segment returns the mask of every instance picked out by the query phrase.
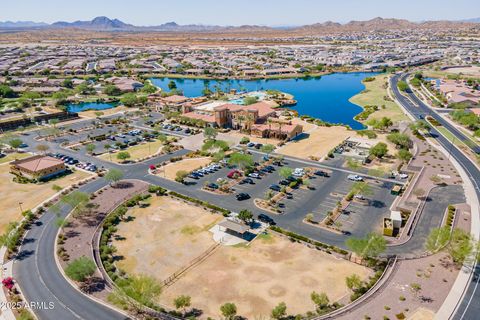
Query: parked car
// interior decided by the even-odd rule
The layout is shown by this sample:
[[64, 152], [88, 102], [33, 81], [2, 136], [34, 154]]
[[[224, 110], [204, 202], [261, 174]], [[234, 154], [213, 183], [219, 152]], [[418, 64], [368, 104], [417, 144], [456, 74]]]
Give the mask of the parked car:
[[270, 189], [274, 191], [276, 191], [280, 192], [281, 188], [279, 185], [273, 184], [274, 185], [270, 185], [269, 188]]
[[254, 148], [255, 146], [255, 149], [259, 149], [264, 145], [260, 143], [256, 143], [258, 144], [255, 144]]
[[253, 178], [260, 179], [261, 177], [259, 173], [254, 172], [249, 174], [248, 173], [248, 177]]
[[251, 142], [247, 144], [247, 147], [251, 147], [249, 148], [255, 147], [255, 143]]
[[240, 193], [236, 195], [236, 199], [239, 201], [245, 200], [250, 198], [250, 195], [246, 193]]
[[211, 183], [207, 184], [207, 186], [210, 190], [211, 189], [215, 190], [219, 188], [220, 187], [216, 184], [214, 183]]
[[248, 177], [246, 178], [241, 181], [240, 180], [240, 184], [254, 184], [254, 183], [253, 179], [252, 179]]
[[320, 170], [318, 170], [313, 173], [318, 176], [329, 177], [328, 173], [324, 171]]
[[355, 174], [351, 174], [346, 177], [350, 180], [355, 181], [363, 181], [363, 177], [360, 176]]
[[408, 174], [402, 173], [400, 175], [399, 173], [399, 178], [402, 179], [407, 179], [408, 178]]
[[276, 224], [272, 218], [267, 215], [262, 213], [263, 214], [259, 214], [258, 219], [259, 220], [262, 222], [272, 225], [275, 225]]
[[280, 183], [278, 184], [286, 186], [289, 185], [290, 182], [286, 180], [282, 180], [278, 182]]
[[232, 179], [236, 177], [237, 176], [241, 176], [241, 172], [237, 170], [230, 170], [232, 171], [228, 172], [227, 177]]

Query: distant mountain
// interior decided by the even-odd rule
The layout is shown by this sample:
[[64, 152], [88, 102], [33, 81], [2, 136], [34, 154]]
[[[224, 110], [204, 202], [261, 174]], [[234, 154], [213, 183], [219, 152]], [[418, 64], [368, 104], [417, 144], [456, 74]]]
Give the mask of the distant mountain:
[[51, 24], [51, 27], [58, 28], [77, 28], [82, 29], [103, 31], [110, 30], [131, 30], [136, 28], [135, 26], [125, 23], [117, 19], [110, 19], [104, 16], [99, 16], [101, 17], [97, 17], [90, 21], [83, 21], [67, 22], [61, 21]]
[[409, 21], [404, 19], [384, 18], [377, 17], [373, 19], [365, 21], [351, 21], [345, 24], [343, 24], [332, 22], [318, 23], [310, 25], [306, 25], [295, 29], [295, 31], [302, 33], [342, 32], [351, 32], [391, 30], [401, 30], [424, 29], [434, 29], [457, 28], [471, 27], [475, 23], [460, 21], [427, 21], [419, 23]]
[[90, 21], [77, 21], [71, 22], [59, 21], [52, 24], [40, 23], [27, 21], [13, 22], [0, 22], [0, 29], [13, 28], [24, 29], [55, 28], [60, 29], [71, 28], [95, 31], [112, 31], [159, 32], [205, 32], [232, 33], [267, 32], [307, 34], [311, 34], [343, 32], [353, 32], [391, 30], [430, 29], [461, 28], [478, 27], [476, 23], [480, 23], [480, 18], [461, 21], [438, 21], [412, 22], [403, 19], [385, 18], [378, 17], [367, 21], [351, 21], [345, 24], [330, 21], [308, 25], [293, 27], [272, 27], [253, 25], [231, 26], [205, 25], [192, 24], [188, 25], [180, 25], [175, 22], [169, 22], [155, 26], [137, 26], [123, 22], [117, 19], [111, 19], [104, 16], [99, 16]]
[[480, 16], [479, 18], [475, 18], [460, 20], [460, 22], [475, 23], [480, 23]]
[[48, 24], [43, 22], [23, 21], [18, 21], [12, 22], [14, 21], [9, 21], [1, 22], [0, 20], [0, 28], [32, 28], [48, 26]]

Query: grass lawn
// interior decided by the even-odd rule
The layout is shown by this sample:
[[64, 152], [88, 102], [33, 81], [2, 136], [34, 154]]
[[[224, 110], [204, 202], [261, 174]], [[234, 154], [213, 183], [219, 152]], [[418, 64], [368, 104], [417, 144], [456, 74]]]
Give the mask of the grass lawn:
[[6, 164], [0, 166], [0, 192], [2, 196], [0, 221], [0, 234], [4, 231], [6, 226], [9, 222], [18, 221], [21, 219], [21, 215], [19, 202], [22, 202], [22, 209], [25, 210], [32, 209], [42, 202], [56, 193], [52, 188], [53, 185], [57, 185], [63, 188], [73, 184], [91, 175], [82, 171], [77, 171], [64, 177], [40, 184], [20, 184], [12, 181], [13, 175], [9, 173], [10, 166]]
[[[125, 151], [130, 154], [131, 158], [127, 159], [131, 161], [139, 159], [144, 158], [150, 155], [153, 155], [159, 152], [162, 146], [162, 142], [158, 140], [155, 140], [150, 142], [139, 144], [127, 148], [120, 151]], [[110, 161], [117, 163], [121, 163], [123, 161], [116, 158], [118, 153], [105, 153], [99, 156], [100, 158], [105, 160]]]
[[0, 159], [0, 164], [4, 164], [14, 160], [26, 158], [32, 155], [29, 153], [19, 153], [15, 152], [13, 153], [7, 154], [5, 157], [1, 158]]
[[205, 166], [212, 162], [212, 159], [208, 157], [203, 157], [201, 158], [184, 159], [176, 162], [170, 163], [163, 167], [159, 168], [158, 176], [164, 177], [171, 180], [174, 180], [177, 172], [183, 170], [189, 172]]
[[[368, 82], [363, 82], [367, 89], [352, 97], [349, 101], [362, 107], [369, 105], [375, 105], [379, 107], [379, 110], [370, 115], [368, 119], [378, 119], [384, 117], [389, 117], [394, 122], [402, 120], [408, 120], [407, 116], [402, 111], [396, 103], [392, 101], [387, 101], [383, 98], [388, 95], [387, 89], [383, 86], [388, 82], [388, 76], [383, 74], [376, 76], [374, 81]], [[382, 107], [384, 105], [384, 110]]]

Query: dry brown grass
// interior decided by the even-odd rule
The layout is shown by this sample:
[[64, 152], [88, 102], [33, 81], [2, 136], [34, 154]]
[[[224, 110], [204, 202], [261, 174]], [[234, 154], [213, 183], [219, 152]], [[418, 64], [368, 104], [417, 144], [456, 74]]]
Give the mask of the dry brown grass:
[[338, 126], [326, 127], [311, 127], [310, 123], [305, 131], [308, 137], [297, 141], [288, 142], [286, 145], [275, 151], [281, 154], [308, 159], [311, 155], [320, 158], [326, 156], [330, 150], [331, 150], [347, 138], [350, 137], [356, 136], [356, 132], [347, 130], [345, 127]]
[[[164, 289], [158, 303], [172, 307], [174, 297], [185, 293], [192, 297], [192, 306], [204, 311], [202, 318], [212, 317], [219, 320], [219, 306], [226, 302], [235, 302], [240, 315], [253, 319], [257, 316], [268, 316], [272, 308], [281, 301], [285, 301], [291, 314], [302, 313], [314, 309], [309, 294], [314, 291], [327, 293], [331, 301], [336, 301], [349, 294], [344, 278], [356, 272], [363, 280], [373, 272], [369, 269], [352, 263], [273, 235], [267, 235], [259, 238], [248, 247], [244, 245], [229, 247], [221, 246], [207, 259], [189, 271], [170, 287]], [[220, 216], [211, 214], [177, 200], [165, 197], [153, 198], [150, 207], [142, 209], [136, 208], [129, 212], [136, 218], [131, 222], [119, 225], [118, 234], [126, 239], [114, 243], [123, 259], [118, 266], [129, 273], [143, 273], [153, 275], [160, 281], [177, 271], [214, 244], [211, 233], [207, 231], [220, 220]]]
[[216, 319], [221, 318], [218, 307], [227, 302], [232, 302], [236, 304], [239, 314], [250, 319], [258, 317], [268, 317], [273, 307], [283, 301], [287, 304], [289, 314], [304, 313], [314, 308], [309, 297], [312, 291], [323, 292], [327, 293], [331, 301], [336, 301], [349, 294], [344, 278], [356, 272], [362, 279], [371, 274], [370, 270], [347, 261], [336, 259], [331, 255], [308, 248], [303, 245], [275, 236], [270, 236], [252, 243], [250, 247], [243, 246], [231, 247], [222, 246], [204, 262], [196, 267], [163, 292], [160, 298], [160, 303], [172, 306], [173, 299], [181, 294], [189, 294], [192, 298], [192, 305], [204, 312], [203, 318], [212, 317]]
[[126, 238], [126, 241], [115, 241], [114, 245], [118, 248], [119, 253], [126, 258], [119, 262], [119, 267], [130, 273], [145, 273], [153, 275], [160, 280], [165, 279], [188, 263], [214, 244], [213, 237], [208, 231], [216, 222], [223, 218], [218, 215], [209, 213], [202, 209], [185, 203], [179, 200], [166, 197], [155, 197], [148, 208], [135, 208], [128, 213], [136, 218], [133, 222], [119, 224], [118, 234]]
[[0, 166], [0, 192], [2, 196], [1, 206], [0, 227], [0, 233], [4, 231], [6, 226], [9, 222], [18, 221], [21, 219], [21, 215], [19, 202], [22, 202], [22, 209], [25, 210], [32, 209], [56, 193], [52, 188], [53, 185], [57, 185], [63, 188], [78, 182], [91, 174], [81, 171], [76, 171], [76, 172], [61, 178], [41, 184], [20, 184], [12, 181], [13, 175], [8, 172], [10, 167], [8, 164], [4, 164]]

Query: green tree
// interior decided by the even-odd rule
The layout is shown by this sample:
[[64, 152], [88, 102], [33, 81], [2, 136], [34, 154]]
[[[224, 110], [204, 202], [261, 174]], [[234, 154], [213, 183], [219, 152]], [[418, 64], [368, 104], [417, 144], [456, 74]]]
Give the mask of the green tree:
[[93, 154], [94, 150], [96, 149], [96, 145], [92, 143], [88, 143], [90, 144], [87, 144], [85, 148], [86, 150], [89, 154]]
[[176, 309], [181, 309], [183, 310], [183, 314], [185, 314], [187, 308], [191, 306], [191, 297], [187, 295], [181, 295], [174, 299], [174, 304]]
[[117, 159], [122, 160], [120, 161], [124, 162], [128, 159], [132, 157], [131, 156], [130, 153], [125, 151], [122, 151], [117, 154]]
[[117, 86], [113, 85], [108, 85], [103, 89], [103, 93], [110, 96], [117, 96], [122, 94], [122, 91]]
[[112, 168], [113, 169], [109, 169], [105, 176], [105, 180], [109, 181], [110, 183], [110, 185], [114, 185], [123, 178], [123, 173], [122, 171], [118, 169]]
[[288, 167], [281, 167], [279, 171], [279, 174], [282, 178], [286, 179], [292, 175], [293, 171], [293, 169]]
[[63, 80], [61, 84], [61, 86], [66, 87], [64, 88], [72, 89], [73, 87], [73, 81], [71, 79], [67, 78], [68, 79]]
[[404, 91], [405, 92], [409, 88], [408, 84], [404, 81], [399, 81], [397, 84], [397, 86], [400, 91]]
[[406, 134], [395, 132], [397, 133], [392, 133], [387, 136], [387, 140], [395, 144], [398, 148], [409, 149], [410, 146], [412, 142], [409, 136]]
[[421, 285], [418, 283], [411, 283], [410, 285], [410, 289], [414, 295], [416, 297], [418, 294], [422, 289]]
[[369, 153], [374, 156], [380, 159], [384, 157], [388, 152], [388, 148], [386, 143], [380, 142], [378, 143], [372, 147], [370, 149]]
[[346, 240], [346, 246], [352, 251], [359, 256], [363, 258], [374, 258], [378, 256], [385, 251], [386, 247], [386, 241], [383, 236], [375, 233], [370, 233], [364, 238], [350, 238]]
[[353, 274], [345, 278], [345, 282], [348, 288], [353, 291], [355, 292], [357, 290], [362, 286], [362, 281], [358, 275], [357, 274]]
[[323, 292], [319, 293], [318, 293], [314, 291], [311, 294], [311, 299], [316, 306], [317, 308], [322, 309], [326, 308], [329, 304], [329, 299], [326, 293]]
[[[477, 241], [467, 232], [461, 229], [455, 228], [451, 235], [450, 241], [446, 248], [449, 255], [454, 263], [458, 265], [462, 265], [466, 262], [471, 262], [471, 259], [474, 258], [478, 260], [478, 252], [479, 246]], [[475, 257], [473, 257], [473, 252], [477, 252]]]
[[218, 162], [222, 160], [225, 156], [225, 152], [223, 150], [219, 150], [219, 151], [215, 153], [212, 155], [212, 159], [214, 162]]
[[61, 204], [65, 204], [71, 207], [73, 217], [76, 217], [90, 212], [89, 201], [89, 196], [87, 193], [79, 191], [74, 191], [70, 193], [62, 196], [57, 204], [52, 207], [52, 211], [59, 213]]
[[14, 149], [18, 149], [23, 143], [23, 141], [21, 139], [17, 138], [11, 138], [6, 141], [7, 144]]
[[76, 281], [82, 282], [94, 274], [97, 268], [95, 262], [85, 256], [81, 257], [76, 259], [69, 263], [65, 270], [68, 277]]
[[397, 153], [396, 156], [398, 159], [404, 162], [408, 162], [412, 157], [413, 156], [408, 150], [404, 149], [400, 149]]
[[425, 248], [428, 252], [435, 253], [443, 249], [447, 245], [450, 240], [450, 229], [447, 227], [443, 227], [441, 228], [435, 228], [431, 230], [426, 240], [425, 244]]
[[162, 288], [155, 278], [145, 275], [132, 275], [127, 279], [123, 279], [117, 283], [119, 288], [114, 291], [112, 295], [109, 296], [109, 300], [115, 303], [118, 303], [122, 305], [127, 305], [136, 309], [141, 309], [141, 305], [153, 306], [156, 298], [161, 294]]
[[204, 130], [204, 136], [206, 139], [215, 140], [218, 134], [217, 130], [215, 128], [211, 127], [206, 127]]
[[177, 88], [177, 86], [175, 81], [171, 80], [168, 84], [169, 91], [170, 90], [178, 89]]
[[287, 307], [285, 303], [286, 302], [280, 302], [279, 304], [272, 309], [271, 316], [274, 319], [280, 319], [284, 318], [287, 314], [286, 313]]
[[139, 102], [135, 94], [131, 93], [126, 93], [120, 100], [120, 102], [124, 105], [128, 107], [132, 107], [136, 105]]
[[246, 223], [250, 223], [253, 218], [253, 216], [252, 212], [246, 209], [244, 209], [240, 211], [238, 215], [238, 218]]
[[370, 185], [367, 183], [363, 181], [356, 181], [352, 186], [350, 190], [353, 194], [359, 194], [367, 196], [368, 195], [373, 195], [373, 191]]
[[148, 94], [152, 94], [156, 92], [158, 89], [158, 88], [154, 86], [149, 83], [145, 84], [143, 88], [142, 87], [141, 91]]
[[0, 97], [3, 98], [12, 98], [16, 97], [16, 93], [10, 87], [6, 85], [0, 85]]
[[232, 154], [231, 155], [228, 161], [229, 166], [230, 165], [235, 165], [239, 167], [239, 168], [243, 170], [248, 167], [253, 166], [254, 162], [253, 158], [251, 155], [239, 153], [240, 152], [236, 152]]
[[272, 152], [274, 151], [275, 147], [274, 145], [270, 144], [266, 144], [262, 146], [260, 150], [268, 155]]
[[231, 320], [232, 319], [236, 316], [237, 312], [237, 308], [235, 304], [233, 303], [224, 303], [220, 308], [220, 310], [222, 314], [227, 320]]
[[176, 172], [175, 182], [176, 181], [180, 183], [184, 183], [185, 182], [185, 178], [188, 176], [188, 172], [184, 170], [180, 170]]

